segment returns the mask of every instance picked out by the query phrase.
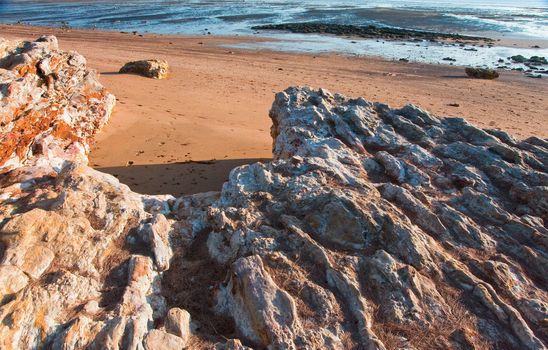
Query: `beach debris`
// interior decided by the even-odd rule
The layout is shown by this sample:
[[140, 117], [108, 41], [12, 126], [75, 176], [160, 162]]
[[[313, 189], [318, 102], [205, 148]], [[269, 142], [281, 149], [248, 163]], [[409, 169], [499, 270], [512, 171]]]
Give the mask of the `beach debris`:
[[446, 61], [456, 62], [456, 59], [451, 57], [445, 57], [441, 60]]
[[466, 68], [465, 69], [465, 73], [470, 77], [477, 79], [486, 79], [490, 80], [498, 78], [500, 75], [498, 71], [493, 69], [485, 68], [480, 68], [468, 67]]
[[142, 60], [129, 62], [124, 65], [119, 71], [121, 73], [128, 73], [140, 75], [146, 77], [157, 79], [163, 79], [167, 78], [169, 68], [168, 63], [164, 60], [152, 59], [147, 60]]
[[455, 107], [460, 107], [460, 104], [458, 103], [449, 103], [448, 106]]
[[409, 61], [409, 59], [405, 58], [400, 58], [399, 61], [401, 62], [408, 63]]
[[[449, 349], [545, 349], [547, 344], [546, 218], [548, 214], [547, 166], [548, 140], [534, 136], [521, 141], [498, 129], [480, 129], [461, 118], [439, 117], [411, 104], [400, 108], [305, 87], [293, 87], [276, 94], [269, 115], [272, 121], [273, 160], [237, 166], [219, 191], [182, 196], [138, 194], [112, 176], [88, 167], [87, 153], [92, 137], [109, 117], [114, 101], [79, 55], [58, 50], [52, 36], [36, 42], [10, 44], [0, 58], [0, 78], [7, 94], [1, 94], [1, 118], [8, 126], [0, 129], [0, 346], [5, 349], [308, 349], [418, 349], [426, 347]], [[55, 75], [55, 84], [48, 85], [43, 74]], [[17, 60], [23, 53], [29, 60]]]

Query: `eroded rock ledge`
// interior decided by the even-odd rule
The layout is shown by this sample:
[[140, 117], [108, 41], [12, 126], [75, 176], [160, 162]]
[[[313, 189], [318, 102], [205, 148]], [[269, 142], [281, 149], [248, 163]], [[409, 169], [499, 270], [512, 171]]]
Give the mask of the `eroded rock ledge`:
[[502, 131], [479, 129], [459, 118], [439, 118], [412, 105], [399, 109], [308, 88], [291, 88], [277, 95], [271, 111], [274, 161], [237, 167], [220, 192], [180, 197], [137, 195], [115, 178], [87, 167], [87, 141], [108, 119], [114, 100], [100, 85], [79, 54], [58, 51], [54, 37], [31, 43], [1, 42], [2, 113], [0, 179], [0, 339], [1, 349], [44, 348], [89, 349], [246, 349], [409, 349], [434, 348], [477, 349], [498, 348], [545, 349], [548, 342], [547, 265], [548, 141], [534, 137], [520, 142]]

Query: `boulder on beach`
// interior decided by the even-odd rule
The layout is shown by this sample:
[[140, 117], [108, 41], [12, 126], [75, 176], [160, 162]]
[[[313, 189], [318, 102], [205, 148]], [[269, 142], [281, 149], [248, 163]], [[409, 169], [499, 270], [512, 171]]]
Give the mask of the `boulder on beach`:
[[519, 140], [500, 130], [479, 128], [461, 118], [437, 116], [412, 104], [399, 108], [307, 87], [291, 87], [276, 95], [269, 114], [272, 121], [273, 160], [235, 167], [219, 191], [182, 196], [137, 194], [114, 177], [88, 167], [89, 142], [110, 116], [114, 99], [97, 80], [81, 55], [60, 51], [52, 39], [28, 43], [6, 43], [0, 54], [0, 122], [0, 349], [424, 349], [545, 349], [548, 343], [547, 245], [548, 189], [548, 140], [536, 137]]
[[167, 78], [169, 68], [168, 63], [164, 60], [152, 59], [147, 60], [142, 60], [129, 62], [124, 65], [119, 71], [121, 73], [128, 73], [140, 75], [146, 77], [157, 79], [163, 79]]
[[493, 69], [483, 68], [478, 68], [468, 67], [464, 70], [468, 77], [469, 77], [477, 79], [485, 79], [492, 80], [498, 78], [500, 75], [498, 71]]

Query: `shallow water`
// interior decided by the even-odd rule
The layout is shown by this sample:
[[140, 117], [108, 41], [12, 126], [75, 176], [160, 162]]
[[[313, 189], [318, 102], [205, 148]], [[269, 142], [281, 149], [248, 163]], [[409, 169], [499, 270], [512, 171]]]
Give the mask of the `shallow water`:
[[[271, 40], [224, 45], [228, 48], [253, 49], [315, 54], [335, 52], [350, 55], [376, 56], [387, 59], [394, 60], [406, 59], [413, 62], [432, 63], [465, 66], [480, 66], [493, 68], [505, 66], [509, 69], [516, 68], [529, 69], [525, 65], [513, 63], [509, 58], [514, 55], [522, 55], [526, 57], [537, 56], [548, 56], [548, 49], [521, 48], [498, 46], [491, 47], [478, 45], [466, 45], [435, 43], [424, 41], [419, 42], [389, 41], [369, 39], [344, 38], [332, 36], [303, 34], [287, 34], [282, 37], [273, 34]], [[449, 57], [455, 61], [443, 60]], [[499, 62], [500, 58], [504, 62]]]
[[450, 32], [469, 33], [492, 31], [512, 35], [523, 35], [533, 38], [548, 38], [548, 1], [536, 0], [513, 1], [503, 0], [462, 1], [445, 3], [431, 0], [414, 1], [400, 0], [332, 0], [328, 1], [310, 0], [272, 0], [256, 1], [234, 0], [223, 1], [217, 0], [129, 0], [125, 1], [105, 0], [86, 1], [82, 0], [9, 0], [0, 2], [0, 23], [14, 23], [20, 21], [30, 24], [56, 26], [66, 21], [69, 26], [118, 30], [137, 30], [143, 32], [179, 34], [195, 34], [209, 31], [215, 34], [249, 34], [253, 25], [287, 22], [316, 21], [362, 25], [373, 24], [406, 28]]
[[252, 26], [275, 23], [317, 21], [343, 24], [366, 25], [370, 24], [403, 28], [476, 35], [488, 32], [496, 37], [517, 37], [540, 41], [548, 39], [548, 1], [536, 0], [511, 1], [505, 0], [460, 1], [443, 3], [431, 0], [412, 1], [402, 0], [332, 0], [328, 1], [312, 0], [265, 0], [261, 1], [245, 0], [129, 0], [125, 1], [105, 0], [18, 0], [0, 1], [0, 22], [52, 26], [66, 25], [71, 27], [167, 34], [257, 35], [263, 37], [274, 37], [283, 41], [270, 41], [253, 44], [242, 44], [237, 47], [307, 52], [340, 52], [350, 54], [376, 55], [391, 59], [407, 58], [413, 61], [451, 63], [441, 59], [449, 56], [458, 60], [453, 64], [494, 66], [498, 59], [518, 54], [526, 56], [537, 55], [548, 55], [547, 49], [491, 48], [477, 48], [478, 51], [466, 51], [460, 47], [426, 43], [378, 42], [374, 40], [360, 40], [319, 36], [306, 36], [282, 33], [254, 32]]

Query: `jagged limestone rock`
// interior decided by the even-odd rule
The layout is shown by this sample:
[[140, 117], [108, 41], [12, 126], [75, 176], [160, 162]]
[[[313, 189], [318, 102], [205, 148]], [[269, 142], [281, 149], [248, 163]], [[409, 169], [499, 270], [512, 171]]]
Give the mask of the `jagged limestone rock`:
[[256, 255], [239, 259], [232, 265], [232, 277], [226, 289], [220, 290], [218, 309], [222, 312], [227, 312], [234, 316], [237, 325], [241, 330], [246, 338], [263, 347], [271, 345], [277, 348], [291, 348], [295, 347], [293, 340], [301, 329], [296, 314], [296, 308], [293, 300], [287, 292], [278, 288], [264, 268], [260, 257]]
[[[1, 100], [0, 157], [0, 343], [1, 349], [56, 348], [129, 348], [142, 349], [144, 338], [158, 314], [164, 317], [166, 310], [158, 284], [160, 271], [154, 269], [151, 258], [156, 256], [152, 250], [146, 256], [133, 254], [133, 249], [126, 244], [131, 232], [148, 222], [154, 222], [154, 203], [166, 203], [168, 197], [151, 198], [134, 193], [112, 176], [95, 171], [87, 166], [88, 141], [108, 121], [115, 99], [98, 82], [94, 73], [86, 68], [84, 58], [76, 53], [68, 53], [58, 50], [55, 37], [44, 37], [35, 42], [7, 43], [0, 61]], [[162, 255], [166, 262], [170, 257]]]
[[[546, 141], [534, 138], [519, 142], [500, 131], [479, 129], [458, 118], [438, 118], [414, 106], [398, 109], [306, 88], [291, 88], [277, 95], [270, 114], [273, 121], [274, 161], [266, 164], [251, 164], [234, 170], [210, 213], [209, 253], [226, 252], [219, 262], [234, 261], [249, 254], [259, 254], [279, 288], [287, 290], [297, 306], [299, 325], [308, 320], [298, 340], [313, 348], [325, 348], [335, 342], [316, 343], [322, 331], [332, 331], [346, 348], [359, 344], [372, 348], [381, 348], [384, 341], [393, 344], [396, 337], [401, 347], [419, 347], [425, 338], [438, 342], [432, 347], [466, 346], [464, 335], [477, 338], [484, 345], [543, 349], [547, 337], [542, 324], [527, 316], [541, 309], [519, 301], [546, 298], [541, 265], [547, 260], [544, 245], [547, 232], [544, 228], [541, 203], [547, 199], [541, 190], [533, 200], [531, 188], [543, 188], [548, 182]], [[341, 314], [323, 321], [315, 313], [319, 310], [317, 297]], [[302, 292], [309, 282], [336, 295], [334, 301], [321, 293], [313, 298]], [[477, 264], [491, 266], [499, 261], [512, 264], [511, 273], [495, 274]], [[242, 334], [247, 334], [250, 326], [239, 323], [239, 313], [224, 310], [233, 317]], [[333, 226], [333, 216], [344, 217]]]
[[86, 61], [84, 57], [75, 52], [63, 52], [58, 49], [57, 38], [50, 36], [44, 36], [33, 42], [5, 44], [10, 49], [4, 50], [0, 59], [0, 133], [0, 172], [17, 167], [37, 159], [55, 168], [60, 167], [62, 161], [70, 160], [74, 161], [84, 159], [89, 149], [88, 142], [99, 129], [107, 122], [116, 99], [99, 84], [95, 72], [86, 68]]
[[[2, 91], [0, 145], [5, 152], [0, 172], [0, 348], [131, 349], [175, 348], [234, 349], [355, 349], [438, 348], [475, 349], [499, 348], [546, 349], [548, 239], [545, 223], [548, 204], [548, 141], [534, 137], [520, 141], [499, 130], [479, 129], [460, 118], [440, 118], [412, 105], [399, 109], [309, 88], [291, 88], [277, 95], [271, 110], [274, 161], [241, 166], [233, 170], [220, 193], [197, 194], [180, 198], [138, 195], [112, 177], [87, 167], [88, 140], [109, 117], [112, 97], [98, 84], [80, 56], [59, 51], [52, 36], [33, 43], [0, 42]], [[70, 106], [85, 91], [95, 91], [78, 110], [64, 109], [65, 132], [57, 133], [50, 123], [52, 106]], [[18, 141], [14, 124], [34, 114], [33, 121], [46, 119], [49, 123], [38, 123]], [[20, 115], [21, 99], [14, 94], [28, 95], [31, 102]]]

